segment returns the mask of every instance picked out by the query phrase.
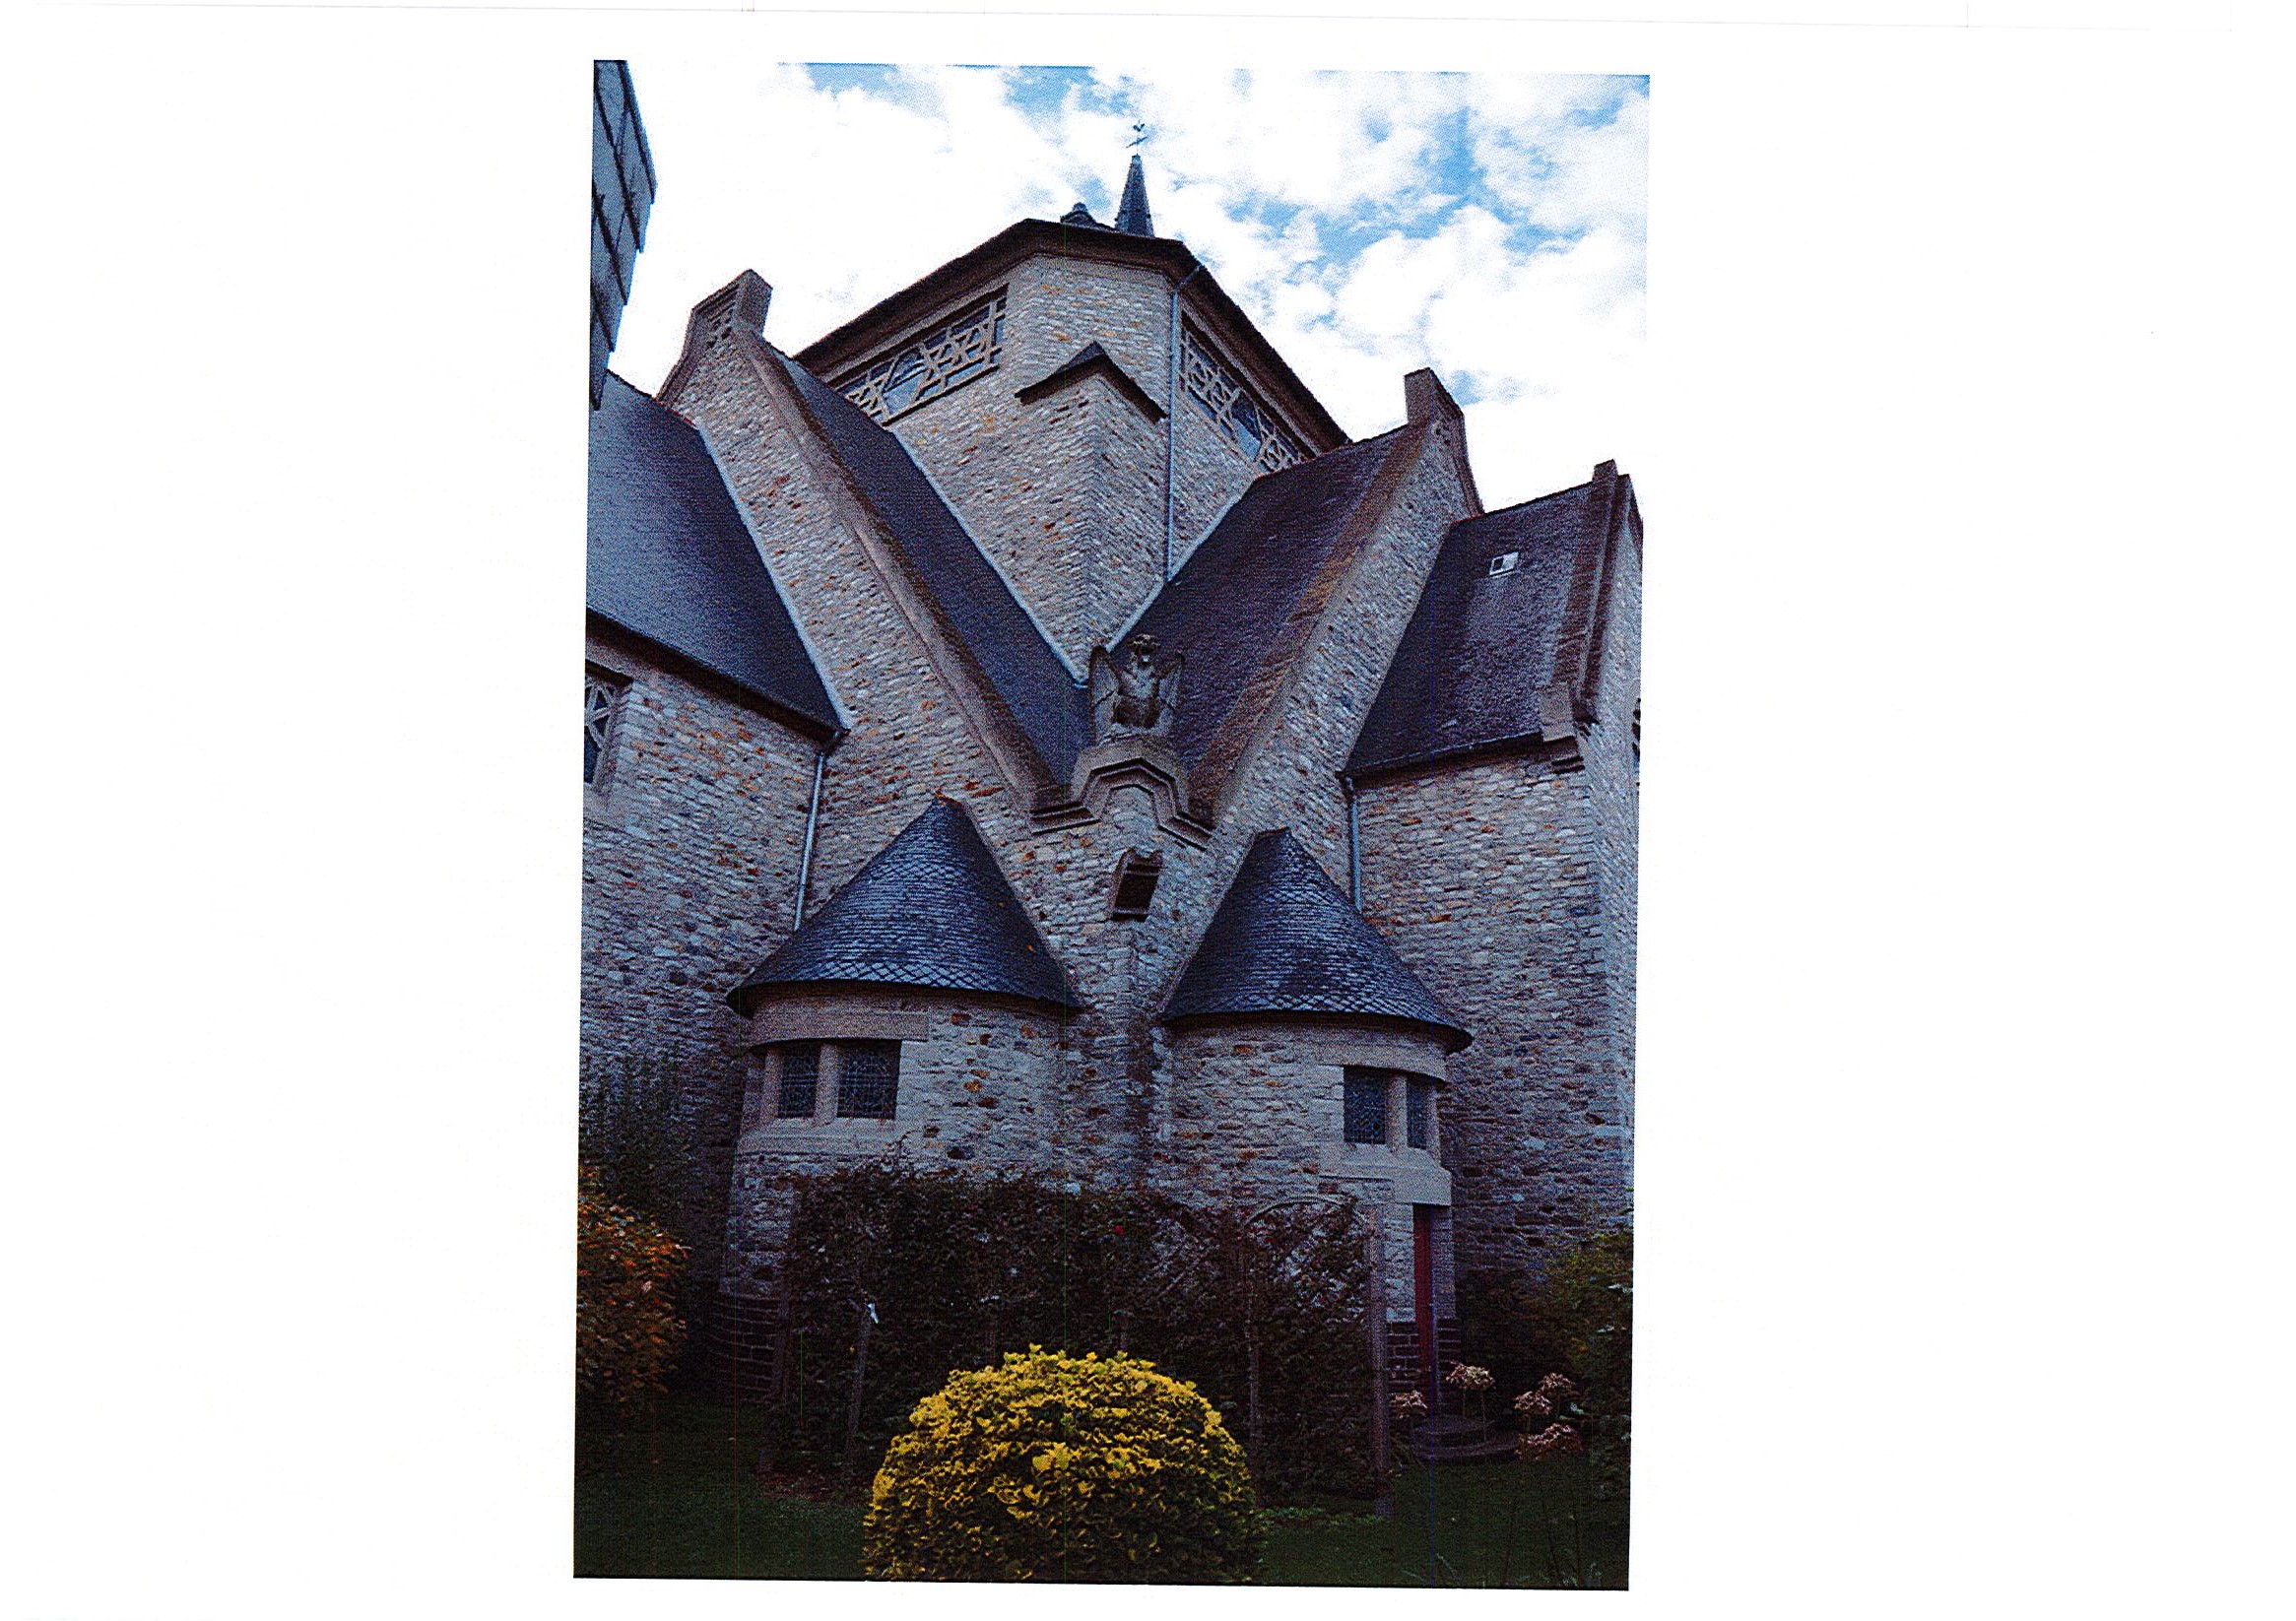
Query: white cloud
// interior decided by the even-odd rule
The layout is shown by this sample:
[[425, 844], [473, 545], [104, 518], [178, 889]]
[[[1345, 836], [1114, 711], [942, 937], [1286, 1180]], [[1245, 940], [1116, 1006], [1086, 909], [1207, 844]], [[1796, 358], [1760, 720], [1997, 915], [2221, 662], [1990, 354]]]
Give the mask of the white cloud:
[[1157, 230], [1183, 236], [1351, 433], [1378, 432], [1402, 418], [1401, 375], [1430, 364], [1465, 398], [1485, 498], [1499, 505], [1582, 479], [1594, 459], [1633, 457], [1636, 360], [1641, 351], [1647, 97], [1638, 82], [1584, 78], [1199, 71], [1097, 76], [1034, 118], [1012, 99], [1017, 77], [998, 69], [903, 68], [877, 84], [823, 92], [800, 68], [643, 60], [632, 64], [662, 177], [661, 199], [616, 364], [642, 384], [655, 382], [675, 357], [690, 303], [747, 266], [776, 285], [769, 332], [796, 348], [1022, 217], [1054, 218], [1080, 197], [1110, 213], [1136, 118], [1152, 126], [1146, 153]]

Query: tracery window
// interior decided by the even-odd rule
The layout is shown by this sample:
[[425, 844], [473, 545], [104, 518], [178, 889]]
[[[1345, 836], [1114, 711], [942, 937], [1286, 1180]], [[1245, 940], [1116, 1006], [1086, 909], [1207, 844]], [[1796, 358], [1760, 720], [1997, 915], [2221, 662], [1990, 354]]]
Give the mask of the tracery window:
[[1406, 1075], [1406, 1096], [1407, 1146], [1425, 1149], [1430, 1147], [1434, 1105], [1433, 1100], [1434, 1088], [1431, 1082], [1421, 1077]]
[[1389, 1072], [1375, 1070], [1348, 1068], [1345, 1075], [1344, 1106], [1344, 1139], [1348, 1142], [1382, 1144], [1387, 1140]]
[[592, 669], [586, 673], [583, 712], [584, 738], [583, 781], [588, 788], [603, 789], [612, 761], [614, 734], [626, 682]]
[[837, 1116], [848, 1118], [893, 1119], [899, 1062], [898, 1042], [873, 1041], [838, 1044]]
[[842, 393], [879, 421], [886, 421], [994, 368], [1000, 360], [1007, 294], [1001, 290], [941, 328], [850, 375], [837, 386]]
[[1299, 446], [1249, 390], [1211, 352], [1192, 327], [1183, 327], [1182, 381], [1188, 394], [1233, 443], [1264, 472], [1275, 471], [1306, 459]]
[[821, 1044], [814, 1041], [784, 1044], [779, 1050], [779, 1072], [775, 1114], [782, 1119], [811, 1119], [816, 1111]]

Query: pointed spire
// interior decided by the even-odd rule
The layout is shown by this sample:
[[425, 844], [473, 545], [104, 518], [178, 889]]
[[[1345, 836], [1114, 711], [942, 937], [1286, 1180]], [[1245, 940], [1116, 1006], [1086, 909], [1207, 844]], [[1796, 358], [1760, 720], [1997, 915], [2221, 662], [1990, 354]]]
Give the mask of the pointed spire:
[[1154, 235], [1146, 190], [1144, 171], [1141, 157], [1136, 153], [1132, 158], [1114, 228], [1128, 233], [1145, 236]]

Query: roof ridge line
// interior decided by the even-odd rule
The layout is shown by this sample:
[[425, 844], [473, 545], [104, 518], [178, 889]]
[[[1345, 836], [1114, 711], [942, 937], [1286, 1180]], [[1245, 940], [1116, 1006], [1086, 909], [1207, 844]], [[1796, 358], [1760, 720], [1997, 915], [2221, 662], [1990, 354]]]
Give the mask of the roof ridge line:
[[1454, 524], [1454, 528], [1504, 516], [1510, 513], [1593, 488], [1597, 482], [1591, 479], [1586, 481], [1501, 507], [1463, 517]]

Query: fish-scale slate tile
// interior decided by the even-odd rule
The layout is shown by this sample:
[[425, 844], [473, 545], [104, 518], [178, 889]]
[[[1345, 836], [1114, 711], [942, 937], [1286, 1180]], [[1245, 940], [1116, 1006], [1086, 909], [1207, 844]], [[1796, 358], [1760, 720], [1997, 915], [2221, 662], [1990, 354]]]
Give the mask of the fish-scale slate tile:
[[1230, 1014], [1269, 1013], [1349, 1015], [1406, 1020], [1435, 1029], [1454, 1051], [1472, 1038], [1356, 909], [1286, 828], [1257, 835], [1162, 1014], [1163, 1022]]
[[1021, 905], [967, 812], [952, 800], [939, 797], [728, 997], [731, 1006], [747, 1017], [770, 987], [840, 983], [894, 985], [1009, 996], [1065, 1007], [1081, 1007], [1064, 971]]
[[690, 424], [618, 376], [607, 374], [599, 407], [590, 414], [587, 606], [592, 614], [698, 666], [824, 735], [839, 727], [828, 693], [700, 435]]

